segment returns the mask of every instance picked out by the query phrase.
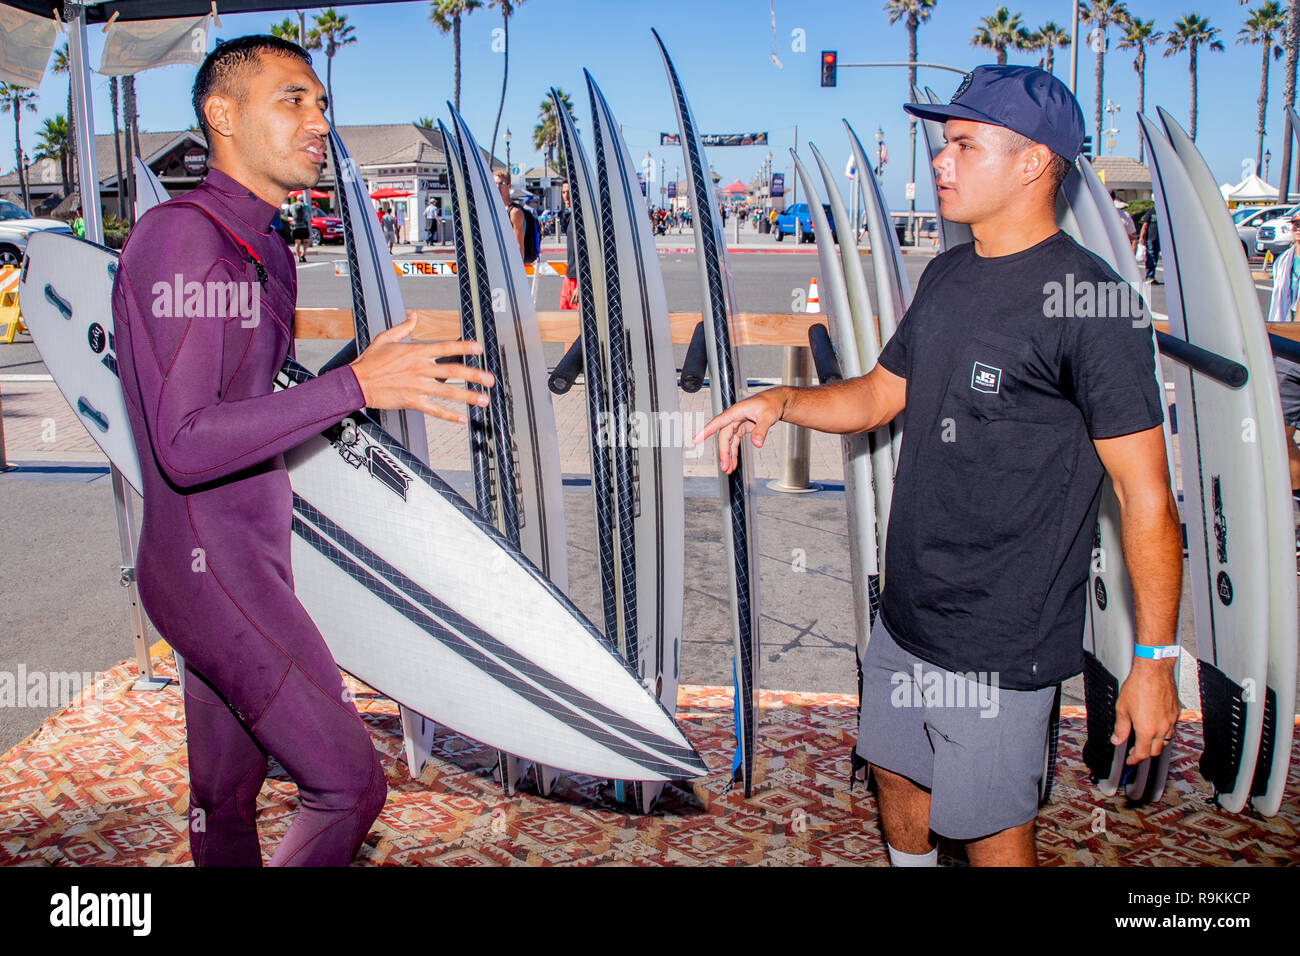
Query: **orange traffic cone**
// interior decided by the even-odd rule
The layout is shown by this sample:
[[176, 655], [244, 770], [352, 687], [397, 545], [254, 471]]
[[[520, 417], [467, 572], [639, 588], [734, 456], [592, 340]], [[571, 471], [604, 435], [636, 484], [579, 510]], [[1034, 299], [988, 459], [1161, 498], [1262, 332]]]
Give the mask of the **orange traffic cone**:
[[806, 314], [820, 314], [819, 298], [816, 277], [811, 277], [807, 300]]

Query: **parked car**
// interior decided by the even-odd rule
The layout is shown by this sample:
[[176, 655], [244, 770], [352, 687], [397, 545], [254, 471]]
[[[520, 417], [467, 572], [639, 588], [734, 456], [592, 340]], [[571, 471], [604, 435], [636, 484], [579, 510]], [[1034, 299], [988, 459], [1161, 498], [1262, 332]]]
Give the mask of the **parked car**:
[[[344, 242], [343, 226], [341, 217], [324, 214], [321, 208], [313, 203], [311, 216], [310, 245], [317, 246], [324, 242], [339, 243]], [[291, 203], [287, 203], [281, 207], [281, 219], [285, 226], [282, 233], [287, 243], [292, 244], [290, 218]]]
[[1276, 257], [1292, 243], [1290, 217], [1300, 212], [1300, 205], [1295, 205], [1259, 225], [1255, 241], [1255, 251], [1258, 256], [1271, 252]]
[[1249, 207], [1236, 210], [1233, 215], [1238, 235], [1241, 240], [1247, 258], [1255, 255], [1257, 231], [1262, 225], [1288, 211], [1289, 206], [1276, 204], [1264, 207]]
[[[804, 242], [810, 242], [814, 240], [814, 231], [812, 225], [810, 211], [807, 203], [797, 203], [788, 207], [778, 215], [775, 222], [776, 232], [776, 241], [782, 241], [785, 235], [796, 235], [796, 221]], [[828, 204], [821, 204], [830, 226], [834, 232], [834, 221]]]
[[49, 230], [68, 234], [72, 234], [72, 229], [65, 222], [55, 219], [34, 217], [24, 208], [8, 201], [0, 200], [0, 266], [16, 266], [20, 264], [24, 253], [28, 236], [35, 231]]

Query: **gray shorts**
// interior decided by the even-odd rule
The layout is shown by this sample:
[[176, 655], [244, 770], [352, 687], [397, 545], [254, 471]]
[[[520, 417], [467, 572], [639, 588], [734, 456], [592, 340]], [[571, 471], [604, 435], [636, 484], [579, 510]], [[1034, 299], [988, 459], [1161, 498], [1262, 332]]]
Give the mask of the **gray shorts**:
[[950, 839], [972, 840], [1026, 823], [1037, 815], [1056, 686], [1023, 692], [999, 687], [996, 674], [955, 674], [921, 660], [895, 643], [877, 617], [863, 663], [863, 690], [857, 752], [870, 763], [908, 778], [931, 793], [929, 825], [932, 831]]
[[1291, 428], [1300, 427], [1300, 365], [1283, 358], [1274, 356], [1275, 372], [1279, 388], [1284, 423]]

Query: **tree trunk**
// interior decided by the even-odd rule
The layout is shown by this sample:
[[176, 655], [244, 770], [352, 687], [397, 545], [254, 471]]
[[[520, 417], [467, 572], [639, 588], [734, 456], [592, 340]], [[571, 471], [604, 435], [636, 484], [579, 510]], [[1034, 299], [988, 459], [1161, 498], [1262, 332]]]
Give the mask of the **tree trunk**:
[[459, 114], [461, 102], [461, 17], [458, 13], [453, 19], [453, 40], [454, 54], [453, 58], [454, 68], [454, 101], [455, 109]]
[[1054, 75], [1054, 47], [1053, 42], [1049, 41], [1046, 48], [1046, 70], [1050, 75]]
[[17, 162], [16, 166], [18, 173], [20, 189], [23, 199], [24, 209], [30, 212], [31, 208], [29, 193], [21, 146], [20, 126], [22, 102], [16, 98], [13, 103], [15, 119], [15, 146]]
[[124, 192], [122, 160], [119, 135], [119, 104], [118, 81], [117, 76], [110, 76], [110, 98], [113, 117], [114, 143], [117, 183], [117, 212], [118, 218], [123, 218], [124, 206]]
[[72, 108], [72, 81], [71, 74], [69, 74], [69, 86], [67, 98], [67, 133], [66, 150], [68, 158], [68, 167], [67, 184], [65, 188], [65, 195], [70, 195], [67, 189], [75, 190], [77, 181], [76, 172], [76, 132], [75, 119]]
[[[1145, 93], [1145, 49], [1140, 47], [1138, 57], [1138, 114], [1144, 113]], [[1144, 152], [1145, 142], [1143, 137], [1139, 134], [1139, 163], [1144, 165]]]
[[1285, 39], [1286, 57], [1284, 79], [1284, 103], [1289, 113], [1284, 123], [1285, 134], [1279, 173], [1279, 197], [1282, 202], [1287, 201], [1290, 193], [1292, 146], [1294, 135], [1290, 127], [1289, 112], [1295, 105], [1297, 63], [1300, 53], [1300, 0], [1290, 0], [1288, 12]]
[[1104, 60], [1105, 42], [1104, 25], [1099, 25], [1101, 40], [1096, 58], [1096, 107], [1095, 112], [1096, 126], [1095, 155], [1100, 156], [1103, 139], [1104, 77]]
[[495, 144], [502, 114], [508, 77], [508, 58], [509, 54], [508, 39], [508, 20], [507, 7], [503, 6], [503, 25], [504, 53], [503, 80], [500, 99], [489, 152], [489, 159], [495, 155]]
[[135, 158], [137, 154], [136, 146], [132, 136], [134, 124], [135, 104], [134, 79], [133, 75], [128, 75], [123, 78], [124, 114], [123, 122], [125, 135], [126, 152], [125, 161], [127, 184], [127, 212], [129, 224], [133, 227], [136, 221], [135, 203], [138, 187], [135, 177]]
[[1001, 46], [997, 48], [997, 54], [996, 61], [997, 65], [1002, 66], [1007, 65], [1007, 51], [1005, 46]]
[[1190, 77], [1190, 138], [1195, 141], [1197, 132], [1197, 46], [1194, 41], [1190, 47], [1189, 63]]
[[1265, 131], [1265, 122], [1268, 93], [1269, 55], [1272, 44], [1271, 38], [1266, 38], [1263, 48], [1261, 82], [1258, 100], [1257, 133], [1257, 156], [1255, 170], [1257, 176], [1262, 175], [1263, 142]]
[[327, 50], [327, 92], [330, 114], [330, 126], [336, 129], [334, 106], [334, 98], [332, 92], [332, 65], [333, 53]]

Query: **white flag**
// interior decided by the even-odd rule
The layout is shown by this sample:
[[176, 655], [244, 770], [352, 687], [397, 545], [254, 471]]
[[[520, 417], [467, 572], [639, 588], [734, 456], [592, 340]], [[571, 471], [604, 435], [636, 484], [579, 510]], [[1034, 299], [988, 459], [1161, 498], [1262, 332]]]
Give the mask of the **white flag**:
[[110, 28], [98, 72], [105, 75], [129, 75], [153, 68], [176, 64], [201, 64], [206, 54], [208, 15], [190, 19], [115, 22]]
[[42, 17], [8, 6], [0, 6], [0, 81], [35, 89], [39, 86], [52, 52], [56, 34], [56, 26], [51, 16]]

